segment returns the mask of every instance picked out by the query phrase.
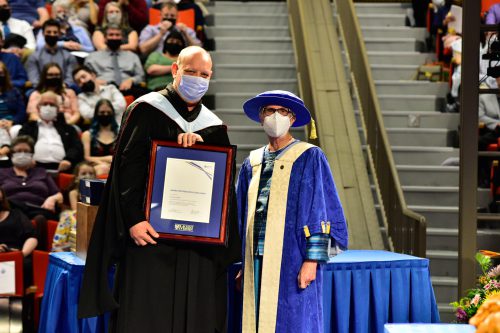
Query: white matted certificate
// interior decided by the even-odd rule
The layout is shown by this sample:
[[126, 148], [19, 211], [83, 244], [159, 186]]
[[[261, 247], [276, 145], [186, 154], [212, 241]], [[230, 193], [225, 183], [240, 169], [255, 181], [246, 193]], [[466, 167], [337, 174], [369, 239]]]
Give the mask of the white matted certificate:
[[165, 177], [161, 215], [161, 219], [182, 220], [187, 220], [200, 223], [209, 223], [212, 200], [212, 196], [214, 181], [215, 162], [191, 160], [174, 158], [168, 157], [166, 161]]
[[16, 290], [15, 275], [15, 261], [7, 261], [5, 262], [0, 262], [0, 294], [15, 294]]

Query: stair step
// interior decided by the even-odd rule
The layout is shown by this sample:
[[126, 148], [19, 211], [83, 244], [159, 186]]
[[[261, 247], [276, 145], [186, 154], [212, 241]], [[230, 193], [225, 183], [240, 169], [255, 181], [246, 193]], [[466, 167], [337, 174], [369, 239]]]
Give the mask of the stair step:
[[214, 70], [214, 75], [216, 79], [236, 79], [240, 78], [251, 79], [261, 79], [265, 80], [270, 79], [296, 79], [297, 74], [295, 65], [288, 64], [276, 65], [260, 64], [262, 65], [250, 65], [246, 64], [236, 65], [231, 64], [229, 65], [220, 65], [216, 64]]
[[386, 37], [382, 38], [370, 37], [364, 37], [365, 45], [367, 51], [384, 51], [388, 52], [391, 51], [402, 52], [423, 51], [423, 43], [415, 38], [390, 38]]
[[403, 80], [378, 80], [374, 81], [378, 94], [383, 95], [433, 95], [444, 98], [449, 90], [449, 86], [448, 83], [442, 82], [429, 82], [425, 81]]
[[[434, 205], [437, 203], [444, 206], [458, 206], [459, 193], [458, 186], [402, 186], [405, 196], [406, 201], [408, 205]], [[485, 207], [489, 202], [489, 189], [478, 189], [477, 196], [478, 207]]]
[[383, 26], [398, 27], [406, 25], [406, 13], [393, 14], [389, 14], [383, 13], [385, 14], [375, 13], [361, 13], [357, 15], [359, 23], [361, 27], [372, 26]]
[[447, 147], [449, 143], [449, 132], [447, 129], [425, 128], [386, 128], [386, 129], [391, 145], [415, 146], [422, 147], [420, 146], [435, 147]]
[[297, 93], [298, 87], [297, 79], [255, 79], [239, 78], [237, 79], [217, 79], [216, 81], [217, 91], [225, 92], [240, 93], [258, 94], [264, 91], [273, 90], [278, 90], [276, 89], [291, 91], [289, 92]]
[[375, 81], [381, 80], [414, 80], [417, 76], [419, 65], [399, 65], [395, 64], [391, 65], [387, 64], [376, 64], [372, 65], [371, 64], [372, 76]]
[[430, 268], [431, 276], [452, 277], [458, 276], [458, 251], [431, 250], [426, 251], [426, 256], [430, 261]]
[[221, 12], [214, 15], [215, 22], [215, 26], [225, 26], [229, 25], [242, 26], [287, 26], [289, 21], [288, 15], [286, 11], [285, 12], [271, 13], [263, 13], [241, 12]]
[[451, 303], [458, 300], [458, 278], [454, 277], [431, 276], [431, 280], [436, 298], [443, 302]]
[[245, 64], [249, 65], [254, 64], [256, 65], [265, 64], [269, 65], [274, 64], [287, 64], [291, 65], [295, 64], [294, 54], [292, 50], [264, 50], [260, 51], [252, 50], [219, 50], [210, 53], [214, 64]]
[[447, 303], [442, 303], [438, 302], [437, 304], [438, 306], [438, 310], [440, 314], [440, 319], [441, 323], [455, 323], [456, 319], [455, 312], [452, 306]]
[[[457, 130], [460, 120], [460, 115], [457, 113], [446, 113], [427, 111], [382, 111], [382, 115], [384, 120], [384, 124], [386, 128], [396, 127], [397, 128], [409, 127], [418, 128], [445, 128], [449, 130]], [[354, 111], [358, 117], [359, 115], [359, 111]]]
[[355, 3], [355, 9], [357, 14], [376, 14], [374, 13], [381, 14], [406, 14], [407, 9], [412, 8], [408, 4], [402, 3], [378, 3], [374, 4], [370, 3]]
[[271, 37], [275, 38], [280, 37], [290, 37], [290, 34], [288, 26], [227, 26], [216, 25], [218, 26], [207, 27], [206, 32], [209, 36], [217, 38], [224, 37], [255, 37], [259, 38], [264, 36], [267, 37]]
[[215, 2], [215, 4], [207, 7], [211, 13], [219, 14], [222, 13], [234, 13], [241, 12], [259, 14], [281, 14], [287, 12], [287, 7], [286, 3], [282, 2], [265, 2], [263, 1], [255, 2], [227, 1], [222, 2]]
[[237, 148], [237, 152], [236, 161], [237, 165], [241, 165], [246, 158], [248, 157], [250, 152], [263, 146], [265, 144], [250, 144], [246, 143], [244, 144], [238, 144]]
[[388, 27], [370, 26], [362, 27], [362, 33], [364, 38], [414, 38], [420, 41], [425, 41], [427, 30], [426, 32], [426, 28], [399, 27]]
[[376, 51], [367, 52], [370, 64], [375, 65], [415, 65], [419, 65], [431, 62], [435, 60], [435, 54], [431, 53], [407, 52], [396, 52]]
[[[238, 145], [242, 143], [246, 143], [250, 142], [254, 144], [264, 145], [269, 142], [267, 137], [261, 125], [257, 123], [253, 123], [256, 125], [248, 126], [228, 126], [228, 135], [231, 143]], [[305, 128], [301, 127], [299, 128], [291, 128], [290, 131], [295, 138], [302, 140], [305, 138]]]
[[451, 166], [425, 166], [403, 165], [398, 165], [397, 168], [400, 179], [401, 185], [411, 185], [434, 186], [459, 186], [459, 167]]
[[458, 228], [459, 213], [458, 215], [459, 210], [458, 206], [436, 206], [408, 205], [408, 208], [422, 215], [426, 218], [427, 228]]
[[405, 146], [392, 146], [392, 149], [395, 161], [396, 164], [415, 165], [439, 165], [449, 157], [459, 157], [459, 149], [450, 147], [439, 147]]
[[266, 49], [279, 50], [291, 51], [293, 48], [292, 42], [290, 37], [223, 37], [215, 37], [216, 47], [217, 50], [257, 50], [261, 49], [266, 50]]
[[434, 95], [417, 95], [413, 94], [405, 95], [399, 95], [379, 94], [378, 97], [381, 109], [385, 111], [397, 110], [418, 111], [424, 110], [435, 111], [440, 111], [443, 109], [444, 99]]
[[[458, 227], [453, 229], [449, 228], [427, 228], [427, 250], [435, 250], [458, 251]], [[477, 230], [477, 248], [482, 249], [498, 250], [498, 240], [500, 236], [500, 231], [485, 229]]]
[[229, 126], [251, 126], [256, 124], [255, 122], [249, 119], [241, 108], [239, 109], [215, 109], [215, 113], [218, 117], [222, 119], [225, 124]]

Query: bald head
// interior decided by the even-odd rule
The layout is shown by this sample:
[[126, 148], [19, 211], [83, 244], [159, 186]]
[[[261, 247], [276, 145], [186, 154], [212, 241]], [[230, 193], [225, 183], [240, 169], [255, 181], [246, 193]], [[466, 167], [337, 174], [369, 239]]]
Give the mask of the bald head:
[[180, 66], [184, 64], [189, 64], [195, 61], [202, 61], [210, 65], [210, 71], [212, 66], [212, 62], [210, 54], [204, 49], [198, 46], [188, 46], [181, 51], [179, 55], [176, 63]]
[[43, 105], [49, 105], [58, 106], [58, 95], [51, 91], [48, 91], [41, 94], [39, 103], [38, 104], [39, 107]]

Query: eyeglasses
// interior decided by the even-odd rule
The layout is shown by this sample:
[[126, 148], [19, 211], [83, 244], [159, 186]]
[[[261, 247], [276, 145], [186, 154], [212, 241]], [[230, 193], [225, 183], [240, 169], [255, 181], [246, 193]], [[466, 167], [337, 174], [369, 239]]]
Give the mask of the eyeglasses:
[[276, 112], [278, 112], [280, 115], [287, 116], [290, 114], [294, 115], [293, 114], [293, 113], [290, 109], [286, 108], [277, 108], [267, 107], [263, 107], [261, 110], [262, 113], [267, 116], [274, 114]]

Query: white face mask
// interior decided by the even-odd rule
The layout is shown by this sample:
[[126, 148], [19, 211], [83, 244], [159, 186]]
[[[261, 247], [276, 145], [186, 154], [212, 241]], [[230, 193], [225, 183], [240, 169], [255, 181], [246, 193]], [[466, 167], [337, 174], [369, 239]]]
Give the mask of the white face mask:
[[266, 116], [263, 122], [263, 126], [264, 130], [268, 136], [275, 138], [279, 138], [286, 134], [291, 126], [290, 119], [288, 116], [284, 116], [276, 112], [272, 115]]
[[11, 160], [13, 165], [17, 167], [24, 168], [28, 167], [32, 164], [33, 154], [31, 153], [19, 152], [17, 153], [13, 153], [12, 156]]
[[107, 15], [107, 20], [109, 23], [116, 24], [120, 24], [122, 18], [121, 13], [111, 13]]
[[40, 116], [43, 120], [48, 121], [52, 121], [57, 117], [57, 113], [58, 111], [57, 107], [50, 105], [43, 105], [41, 106], [40, 107]]

